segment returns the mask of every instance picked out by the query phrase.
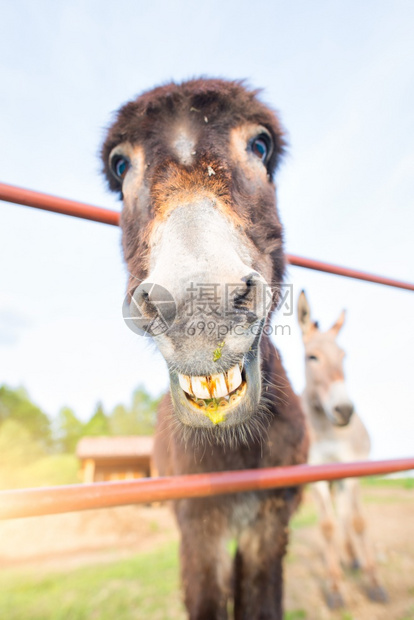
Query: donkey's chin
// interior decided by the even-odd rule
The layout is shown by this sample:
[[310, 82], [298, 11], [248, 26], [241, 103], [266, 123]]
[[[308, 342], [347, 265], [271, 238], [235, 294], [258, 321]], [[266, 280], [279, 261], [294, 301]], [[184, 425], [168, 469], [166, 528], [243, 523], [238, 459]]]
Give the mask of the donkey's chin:
[[259, 358], [257, 352], [252, 351], [243, 361], [216, 375], [197, 376], [193, 375], [185, 375], [175, 372], [170, 373], [171, 394], [175, 413], [183, 425], [197, 428], [232, 427], [246, 423], [257, 410], [261, 392], [261, 378]]

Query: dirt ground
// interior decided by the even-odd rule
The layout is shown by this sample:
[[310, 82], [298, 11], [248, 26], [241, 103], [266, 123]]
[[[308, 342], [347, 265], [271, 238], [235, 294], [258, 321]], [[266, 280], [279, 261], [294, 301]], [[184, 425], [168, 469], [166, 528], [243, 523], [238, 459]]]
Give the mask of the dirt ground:
[[[367, 488], [363, 492], [365, 513], [369, 526], [370, 538], [378, 566], [381, 580], [389, 596], [389, 602], [385, 605], [372, 602], [366, 597], [365, 590], [366, 582], [363, 575], [346, 569], [343, 592], [346, 603], [346, 608], [333, 613], [327, 609], [322, 595], [324, 582], [325, 570], [322, 554], [322, 540], [317, 525], [301, 527], [294, 531], [286, 565], [286, 588], [285, 605], [286, 609], [303, 609], [306, 613], [306, 620], [414, 620], [414, 491], [394, 488]], [[311, 498], [307, 497], [306, 501], [310, 502]]]
[[[303, 510], [297, 517], [285, 566], [285, 610], [298, 610], [295, 617], [310, 620], [414, 620], [414, 490], [388, 487], [365, 487], [363, 492], [366, 514], [370, 527], [371, 537], [382, 580], [391, 600], [385, 605], [373, 603], [364, 595], [364, 576], [347, 571], [344, 587], [347, 608], [331, 613], [325, 605], [322, 593], [325, 572], [321, 552], [322, 546], [320, 534], [314, 518], [311, 498], [307, 494]], [[82, 565], [106, 562], [159, 548], [170, 541], [178, 539], [174, 518], [167, 506], [144, 507], [128, 506], [109, 509], [0, 522], [0, 569], [6, 571], [8, 567], [42, 570], [68, 570]]]

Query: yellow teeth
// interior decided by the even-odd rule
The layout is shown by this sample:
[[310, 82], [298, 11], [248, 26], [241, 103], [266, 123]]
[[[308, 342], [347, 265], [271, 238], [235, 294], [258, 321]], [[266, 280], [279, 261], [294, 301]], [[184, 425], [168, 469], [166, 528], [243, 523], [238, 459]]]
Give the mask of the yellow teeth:
[[227, 395], [229, 391], [227, 387], [225, 377], [223, 373], [219, 374], [211, 375], [211, 379], [209, 384], [211, 396], [218, 398], [223, 397]]
[[199, 399], [197, 400], [189, 399], [193, 406], [201, 413], [202, 413], [212, 421], [214, 425], [220, 424], [221, 422], [225, 421], [226, 417], [230, 410], [238, 406], [245, 397], [247, 389], [247, 385], [244, 381], [240, 388], [234, 393], [227, 398], [215, 399], [209, 400], [208, 402]]
[[194, 395], [192, 390], [190, 377], [183, 375], [179, 374], [178, 376], [179, 378], [179, 382], [180, 386], [183, 390], [184, 391], [191, 395]]
[[209, 376], [189, 376], [180, 374], [178, 375], [180, 387], [188, 394], [198, 399], [209, 399], [214, 398], [218, 399], [226, 396], [235, 390], [241, 385], [242, 381], [241, 371], [239, 365], [236, 365], [224, 373], [216, 374]]
[[209, 389], [208, 378], [203, 376], [195, 376], [191, 377], [187, 377], [185, 378], [191, 381], [192, 391], [195, 397], [199, 399], [210, 399], [212, 396]]
[[178, 375], [180, 385], [182, 389], [186, 394], [188, 399], [194, 407], [205, 415], [216, 425], [224, 421], [229, 411], [240, 403], [246, 395], [247, 385], [242, 376], [242, 364], [233, 367], [226, 372], [207, 376], [196, 376]]
[[227, 380], [229, 389], [229, 393], [237, 389], [242, 382], [242, 378], [240, 369], [238, 365], [237, 365], [233, 367], [227, 372]]

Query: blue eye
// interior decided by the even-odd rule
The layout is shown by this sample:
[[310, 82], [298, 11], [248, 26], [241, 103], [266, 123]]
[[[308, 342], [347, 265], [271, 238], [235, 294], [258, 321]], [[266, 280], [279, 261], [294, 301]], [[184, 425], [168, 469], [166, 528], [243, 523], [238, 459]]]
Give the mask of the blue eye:
[[115, 176], [121, 181], [123, 180], [129, 168], [130, 164], [129, 160], [125, 157], [120, 156], [114, 158], [112, 162], [112, 170]]
[[253, 139], [251, 143], [251, 149], [254, 155], [255, 155], [264, 163], [266, 163], [269, 157], [271, 150], [271, 144], [269, 136], [266, 134], [261, 134]]

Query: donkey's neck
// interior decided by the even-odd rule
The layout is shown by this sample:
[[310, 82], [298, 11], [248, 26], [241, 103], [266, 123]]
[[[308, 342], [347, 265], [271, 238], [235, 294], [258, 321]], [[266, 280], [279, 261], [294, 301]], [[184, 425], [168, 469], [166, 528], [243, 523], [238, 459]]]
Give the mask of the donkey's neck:
[[332, 422], [327, 417], [321, 406], [316, 401], [312, 396], [311, 392], [306, 385], [301, 397], [302, 406], [307, 419], [313, 431], [318, 435], [324, 435], [331, 434], [333, 429]]
[[260, 346], [261, 362], [262, 388], [262, 399], [266, 404], [270, 418], [274, 417], [278, 418], [283, 417], [285, 412], [287, 403], [297, 399], [294, 393], [282, 363], [281, 357], [278, 350], [268, 336], [263, 335]]

